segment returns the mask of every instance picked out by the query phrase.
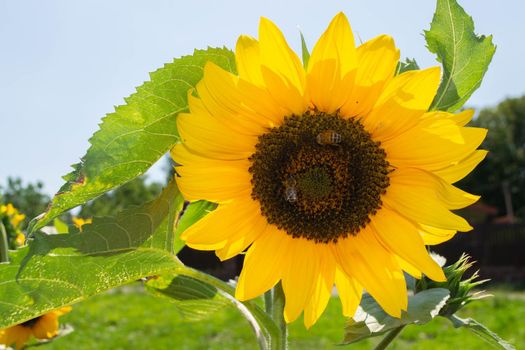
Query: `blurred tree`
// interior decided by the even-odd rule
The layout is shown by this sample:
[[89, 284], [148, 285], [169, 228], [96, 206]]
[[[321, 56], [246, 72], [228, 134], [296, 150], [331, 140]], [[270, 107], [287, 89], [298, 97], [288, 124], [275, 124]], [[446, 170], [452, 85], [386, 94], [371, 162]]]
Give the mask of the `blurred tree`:
[[459, 185], [473, 193], [481, 195], [483, 202], [500, 208], [500, 214], [507, 214], [512, 221], [516, 217], [525, 219], [525, 96], [518, 98], [510, 98], [503, 101], [496, 107], [482, 110], [472, 124], [489, 130], [487, 137], [483, 143], [481, 148], [489, 150], [487, 157], [475, 171]]
[[39, 181], [34, 184], [30, 182], [25, 186], [20, 178], [16, 178], [8, 177], [6, 187], [0, 186], [0, 201], [4, 203], [11, 203], [22, 213], [26, 215], [24, 222], [21, 226], [23, 228], [34, 217], [44, 212], [50, 200], [49, 196], [43, 192], [43, 183]]
[[79, 217], [87, 218], [95, 216], [113, 216], [124, 209], [133, 206], [137, 206], [152, 200], [158, 196], [162, 189], [162, 184], [154, 182], [147, 184], [144, 177], [139, 177], [110, 192], [106, 193], [82, 206], [78, 214]]

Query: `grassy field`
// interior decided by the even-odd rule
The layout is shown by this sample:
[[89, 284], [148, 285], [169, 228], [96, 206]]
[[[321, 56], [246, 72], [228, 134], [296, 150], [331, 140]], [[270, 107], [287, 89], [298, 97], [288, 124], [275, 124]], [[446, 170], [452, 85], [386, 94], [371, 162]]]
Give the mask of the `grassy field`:
[[[213, 315], [208, 320], [196, 322], [184, 322], [167, 300], [154, 297], [138, 290], [127, 291], [118, 291], [97, 296], [74, 306], [73, 311], [61, 319], [75, 328], [74, 332], [42, 347], [44, 349], [70, 349], [81, 350], [104, 349], [116, 350], [153, 349], [218, 349], [222, 350], [243, 349], [257, 349], [250, 328], [244, 319], [233, 309], [228, 308]], [[460, 313], [460, 317], [472, 317], [482, 322], [505, 339], [509, 340], [519, 349], [525, 349], [525, 292], [515, 292], [499, 290], [493, 290], [494, 297], [469, 305]], [[492, 348], [466, 329], [454, 329], [448, 320], [439, 318], [424, 326], [410, 326], [404, 329], [401, 335], [389, 349], [430, 349], [479, 350]], [[342, 339], [344, 320], [340, 312], [340, 305], [338, 299], [333, 298], [321, 319], [310, 331], [306, 331], [300, 319], [290, 326], [290, 349], [294, 350], [350, 348], [351, 349], [370, 349], [379, 340], [370, 340], [346, 347], [336, 346]]]

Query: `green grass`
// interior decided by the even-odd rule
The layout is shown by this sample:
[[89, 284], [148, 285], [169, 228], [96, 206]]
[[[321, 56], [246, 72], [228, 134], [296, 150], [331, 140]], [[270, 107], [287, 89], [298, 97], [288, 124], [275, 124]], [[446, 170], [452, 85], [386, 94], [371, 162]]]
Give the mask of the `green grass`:
[[[249, 324], [233, 309], [227, 308], [214, 314], [207, 320], [196, 322], [184, 322], [169, 301], [151, 296], [140, 291], [128, 288], [97, 296], [74, 306], [73, 312], [61, 318], [63, 322], [71, 324], [75, 328], [74, 332], [42, 347], [44, 349], [73, 349], [77, 350], [108, 349], [112, 350], [125, 349], [229, 349], [257, 349]], [[476, 302], [468, 306], [460, 312], [460, 317], [472, 317], [483, 323], [504, 338], [512, 342], [518, 349], [525, 348], [525, 327], [522, 326], [525, 319], [525, 292], [517, 292], [493, 290], [495, 297]], [[422, 326], [410, 326], [404, 329], [401, 335], [389, 349], [434, 349], [475, 350], [490, 349], [489, 345], [466, 329], [454, 329], [448, 320], [439, 318], [429, 324]], [[326, 311], [317, 324], [307, 332], [300, 319], [290, 326], [290, 349], [295, 350], [348, 348], [353, 349], [371, 349], [380, 339], [369, 340], [347, 347], [336, 346], [342, 339], [344, 320], [342, 316], [338, 299], [332, 298]]]

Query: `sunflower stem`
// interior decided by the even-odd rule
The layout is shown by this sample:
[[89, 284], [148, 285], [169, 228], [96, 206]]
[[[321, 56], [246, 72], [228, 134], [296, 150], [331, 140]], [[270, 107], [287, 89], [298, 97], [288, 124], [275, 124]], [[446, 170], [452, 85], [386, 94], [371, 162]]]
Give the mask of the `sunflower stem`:
[[0, 222], [0, 263], [4, 263], [9, 262], [8, 249], [8, 245], [7, 234], [4, 226], [2, 222]]
[[401, 326], [399, 327], [394, 329], [388, 333], [374, 349], [375, 350], [383, 350], [387, 348], [390, 344], [401, 332], [405, 326]]
[[269, 315], [272, 315], [273, 313], [273, 289], [271, 289], [264, 293], [265, 312]]
[[279, 329], [279, 333], [277, 337], [272, 337], [271, 342], [271, 350], [288, 350], [287, 337], [288, 336], [287, 329], [287, 324], [284, 318], [284, 314], [285, 296], [280, 282], [271, 290], [271, 293], [268, 297], [265, 293], [265, 301], [267, 301], [265, 308], [266, 308], [266, 312], [270, 312], [271, 317]]

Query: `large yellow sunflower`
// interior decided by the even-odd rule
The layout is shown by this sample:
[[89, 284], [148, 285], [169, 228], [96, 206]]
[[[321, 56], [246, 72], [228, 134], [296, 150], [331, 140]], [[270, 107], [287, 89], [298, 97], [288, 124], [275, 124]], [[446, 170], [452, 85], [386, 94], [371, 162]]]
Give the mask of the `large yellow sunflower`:
[[261, 18], [258, 39], [241, 35], [236, 46], [237, 75], [229, 73], [209, 62], [205, 67], [203, 78], [189, 97], [189, 113], [179, 115], [177, 124], [183, 142], [171, 151], [177, 165], [178, 184], [185, 197], [191, 201], [203, 199], [218, 203], [218, 208], [185, 232], [182, 237], [191, 248], [215, 251], [220, 259], [228, 259], [248, 249], [236, 291], [236, 297], [241, 300], [257, 297], [281, 281], [286, 299], [284, 314], [286, 322], [294, 321], [303, 311], [306, 328], [314, 324], [324, 310], [335, 283], [346, 317], [354, 314], [364, 287], [389, 314], [398, 317], [407, 307], [407, 296], [403, 270], [418, 278], [422, 273], [437, 281], [445, 280], [442, 270], [428, 255], [425, 246], [440, 243], [453, 237], [456, 232], [471, 230], [470, 224], [451, 211], [471, 204], [479, 198], [451, 185], [471, 171], [485, 156], [485, 151], [476, 150], [484, 138], [487, 130], [463, 127], [472, 117], [472, 110], [456, 114], [427, 111], [436, 93], [441, 70], [437, 67], [395, 75], [399, 52], [390, 36], [382, 35], [356, 47], [348, 19], [341, 12], [332, 21], [315, 46], [306, 68], [287, 44], [280, 30], [269, 19]]
[[50, 339], [58, 335], [59, 326], [58, 317], [71, 311], [71, 306], [66, 307], [63, 307], [17, 325], [4, 329], [0, 329], [0, 344], [8, 346], [16, 345], [16, 349], [22, 349], [33, 334], [33, 336], [38, 339]]

